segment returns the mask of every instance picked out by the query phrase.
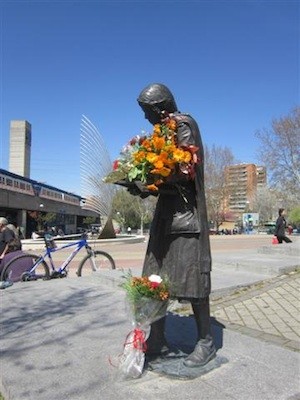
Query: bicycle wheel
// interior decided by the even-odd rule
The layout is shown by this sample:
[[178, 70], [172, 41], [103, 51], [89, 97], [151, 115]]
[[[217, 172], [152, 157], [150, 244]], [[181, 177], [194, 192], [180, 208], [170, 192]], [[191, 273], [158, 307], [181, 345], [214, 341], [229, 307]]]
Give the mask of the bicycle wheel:
[[84, 257], [80, 264], [76, 273], [78, 277], [81, 277], [83, 268], [84, 268], [84, 274], [85, 276], [94, 272], [105, 269], [114, 269], [116, 268], [115, 263], [111, 255], [103, 251], [94, 251], [94, 252]]
[[1, 281], [7, 280], [15, 282], [20, 281], [27, 281], [41, 279], [49, 279], [50, 275], [49, 268], [46, 262], [39, 256], [32, 254], [23, 254], [18, 256], [17, 256], [8, 262], [3, 269], [1, 276]]

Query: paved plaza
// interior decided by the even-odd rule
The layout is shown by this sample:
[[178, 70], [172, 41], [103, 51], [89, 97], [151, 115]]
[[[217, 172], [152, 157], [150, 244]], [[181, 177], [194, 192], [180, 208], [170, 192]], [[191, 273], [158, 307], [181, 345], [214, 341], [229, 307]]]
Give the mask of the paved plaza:
[[[300, 352], [300, 270], [281, 275], [281, 276], [265, 280], [258, 283], [243, 287], [234, 289], [225, 295], [221, 295], [217, 292], [211, 294], [211, 316], [221, 323], [228, 329], [232, 330]], [[177, 309], [180, 314], [192, 314], [191, 306], [183, 306], [177, 305]]]
[[219, 321], [223, 323], [228, 327], [242, 333], [246, 334], [296, 350], [300, 351], [300, 271], [282, 275], [277, 278], [262, 282], [246, 290], [238, 290], [230, 296], [220, 298], [212, 296], [212, 315]]
[[[118, 373], [117, 364], [126, 336], [131, 328], [125, 305], [125, 295], [119, 286], [124, 272], [130, 268], [134, 274], [140, 274], [142, 262], [147, 243], [101, 243], [96, 245], [113, 254], [118, 269], [80, 278], [74, 276], [75, 265], [68, 278], [48, 281], [19, 283], [1, 291], [1, 352], [0, 391], [7, 400], [111, 400], [129, 398], [136, 400], [155, 400], [159, 398], [172, 400], [300, 400], [299, 306], [300, 266], [299, 249], [300, 237], [294, 237], [292, 245], [272, 246], [270, 242], [271, 236], [253, 237], [212, 237], [211, 241], [214, 262], [212, 280], [211, 310], [213, 334], [219, 359], [227, 361], [221, 366], [201, 377], [191, 380], [172, 379], [147, 370], [140, 379], [132, 381], [121, 381]], [[167, 338], [170, 344], [180, 349], [191, 351], [196, 339], [196, 330], [189, 306], [172, 302], [167, 320]]]

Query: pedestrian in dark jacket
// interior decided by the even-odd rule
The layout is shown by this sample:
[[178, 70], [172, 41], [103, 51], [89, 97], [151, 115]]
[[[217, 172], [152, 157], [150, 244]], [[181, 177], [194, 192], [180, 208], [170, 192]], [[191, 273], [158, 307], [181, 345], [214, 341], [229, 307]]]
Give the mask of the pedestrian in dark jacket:
[[[157, 274], [161, 276], [167, 276], [173, 289], [172, 295], [179, 300], [187, 300], [191, 302], [198, 331], [198, 339], [195, 349], [185, 360], [185, 366], [194, 367], [205, 365], [216, 356], [216, 352], [211, 333], [210, 320], [209, 297], [211, 286], [210, 274], [211, 268], [211, 256], [209, 234], [204, 186], [204, 153], [199, 129], [197, 123], [190, 115], [180, 113], [177, 109], [176, 103], [172, 94], [166, 86], [161, 84], [151, 84], [142, 91], [138, 98], [138, 102], [145, 114], [145, 118], [153, 125], [163, 122], [166, 114], [177, 122], [177, 146], [182, 147], [194, 146], [197, 152], [197, 159], [201, 161], [195, 165], [195, 173], [193, 179], [188, 179], [179, 174], [172, 177], [170, 181], [159, 186], [158, 193], [158, 200], [151, 228], [149, 242], [144, 263], [142, 275], [146, 276]], [[147, 342], [147, 354], [160, 354], [168, 349], [164, 333], [165, 318], [152, 324], [150, 336]]]
[[275, 230], [274, 234], [277, 238], [278, 239], [278, 243], [282, 243], [283, 241], [287, 243], [291, 243], [292, 242], [286, 235], [286, 228], [287, 226], [285, 218], [285, 212], [284, 208], [279, 208], [279, 212], [278, 210], [279, 215], [276, 222]]

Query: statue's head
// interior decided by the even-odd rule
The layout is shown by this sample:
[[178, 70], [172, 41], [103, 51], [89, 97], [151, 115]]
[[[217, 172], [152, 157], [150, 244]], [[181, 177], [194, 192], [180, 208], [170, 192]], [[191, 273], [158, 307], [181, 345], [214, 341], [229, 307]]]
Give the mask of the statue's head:
[[145, 118], [148, 119], [151, 124], [155, 124], [160, 122], [162, 118], [162, 112], [167, 111], [165, 112], [172, 113], [177, 111], [177, 106], [174, 98], [171, 92], [165, 85], [157, 83], [149, 85], [143, 89], [138, 98], [138, 102], [145, 114]]

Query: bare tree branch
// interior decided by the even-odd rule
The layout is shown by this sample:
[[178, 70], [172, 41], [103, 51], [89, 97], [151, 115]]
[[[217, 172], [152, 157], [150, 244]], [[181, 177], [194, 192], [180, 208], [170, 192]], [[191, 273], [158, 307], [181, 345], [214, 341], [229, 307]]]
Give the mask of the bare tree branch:
[[218, 229], [222, 222], [225, 221], [225, 209], [224, 211], [225, 200], [228, 195], [228, 186], [226, 185], [225, 172], [225, 167], [234, 164], [234, 157], [230, 148], [213, 145], [210, 149], [206, 145], [204, 151], [205, 153], [205, 182], [208, 214], [209, 220], [213, 221], [215, 228]]
[[288, 191], [296, 197], [300, 196], [300, 107], [297, 107], [288, 115], [278, 119], [274, 119], [271, 124], [271, 128], [257, 131], [256, 134], [261, 143], [258, 152], [259, 157], [262, 163], [266, 165], [270, 179], [271, 185], [275, 188], [284, 191]]

